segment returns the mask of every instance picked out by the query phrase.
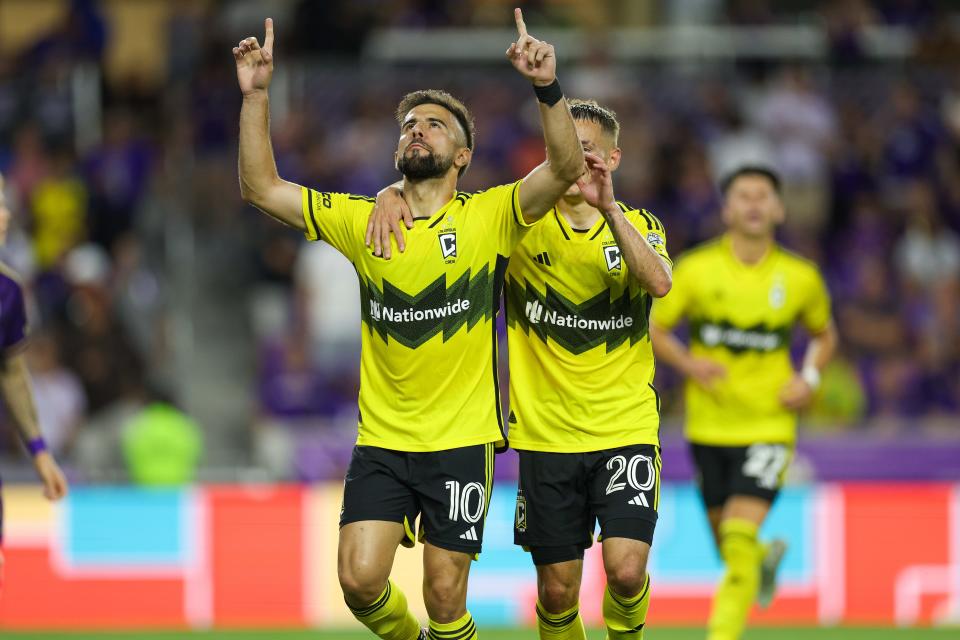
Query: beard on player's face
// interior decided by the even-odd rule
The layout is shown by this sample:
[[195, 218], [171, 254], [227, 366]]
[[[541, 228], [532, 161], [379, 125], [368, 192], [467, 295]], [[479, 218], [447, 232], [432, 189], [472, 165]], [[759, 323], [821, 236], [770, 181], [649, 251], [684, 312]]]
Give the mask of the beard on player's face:
[[397, 167], [406, 179], [413, 181], [427, 180], [444, 176], [453, 164], [453, 156], [440, 156], [431, 150], [424, 149], [419, 152], [408, 153], [406, 152], [401, 155]]

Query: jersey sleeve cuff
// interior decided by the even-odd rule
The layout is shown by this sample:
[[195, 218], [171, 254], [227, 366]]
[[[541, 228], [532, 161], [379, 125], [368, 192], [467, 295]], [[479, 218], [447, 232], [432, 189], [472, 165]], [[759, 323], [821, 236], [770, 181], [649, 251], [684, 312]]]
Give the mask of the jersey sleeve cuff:
[[305, 229], [304, 234], [307, 240], [312, 241], [317, 241], [319, 237], [316, 221], [313, 203], [313, 199], [310, 188], [305, 187], [301, 187], [302, 195], [302, 213], [304, 220]]
[[512, 208], [512, 214], [515, 222], [521, 227], [527, 229], [532, 228], [536, 222], [532, 223], [528, 223], [524, 219], [521, 208], [519, 198], [519, 188], [523, 181], [520, 180], [513, 184], [511, 200]]

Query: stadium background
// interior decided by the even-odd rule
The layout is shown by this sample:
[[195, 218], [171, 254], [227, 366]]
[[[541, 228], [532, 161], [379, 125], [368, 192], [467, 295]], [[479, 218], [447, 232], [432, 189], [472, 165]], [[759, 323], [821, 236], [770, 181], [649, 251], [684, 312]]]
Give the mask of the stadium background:
[[[0, 162], [14, 219], [3, 257], [26, 277], [33, 299], [30, 358], [43, 429], [74, 484], [66, 504], [52, 508], [41, 498], [11, 428], [0, 438], [5, 494], [6, 571], [0, 629], [301, 628], [356, 628], [341, 601], [333, 564], [340, 483], [355, 429], [359, 316], [354, 269], [325, 245], [312, 246], [240, 202], [236, 173], [236, 134], [240, 100], [229, 50], [242, 36], [261, 35], [264, 16], [275, 18], [278, 66], [271, 89], [274, 145], [281, 176], [313, 186], [371, 195], [396, 177], [390, 158], [397, 132], [391, 114], [400, 95], [417, 87], [442, 87], [465, 99], [478, 121], [478, 148], [463, 191], [511, 181], [541, 160], [543, 145], [531, 92], [501, 59], [514, 34], [509, 3], [490, 0], [303, 1], [3, 0], [0, 4]], [[789, 637], [786, 625], [930, 626], [960, 623], [960, 15], [953, 3], [922, 0], [742, 1], [701, 0], [578, 2], [521, 2], [531, 32], [556, 44], [567, 95], [597, 98], [620, 114], [624, 160], [614, 179], [619, 199], [653, 210], [665, 223], [672, 256], [718, 232], [716, 178], [744, 160], [769, 160], [784, 174], [789, 215], [782, 241], [822, 266], [835, 301], [842, 350], [825, 375], [820, 400], [807, 416], [791, 484], [765, 530], [790, 537], [782, 597], [757, 622], [777, 627], [768, 637]], [[650, 567], [655, 581], [650, 626], [703, 624], [717, 569], [680, 435], [679, 379], [662, 369], [657, 380], [665, 400], [663, 514]], [[515, 459], [501, 456], [485, 552], [472, 574], [470, 607], [481, 624], [502, 627], [529, 625], [535, 595], [532, 567], [510, 543]], [[600, 566], [589, 559], [582, 598], [587, 622], [599, 622]], [[418, 593], [417, 552], [400, 551], [397, 566], [407, 593]], [[143, 445], [145, 424], [172, 438], [168, 455]], [[164, 471], [195, 480], [178, 487], [144, 486]]]

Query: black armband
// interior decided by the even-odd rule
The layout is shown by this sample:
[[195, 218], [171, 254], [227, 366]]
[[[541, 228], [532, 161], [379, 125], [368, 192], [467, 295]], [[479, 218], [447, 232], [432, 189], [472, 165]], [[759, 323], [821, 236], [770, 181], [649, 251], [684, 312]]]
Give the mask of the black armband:
[[551, 84], [544, 86], [540, 86], [534, 85], [534, 91], [539, 102], [543, 103], [551, 107], [555, 105], [564, 96], [557, 79], [555, 79]]

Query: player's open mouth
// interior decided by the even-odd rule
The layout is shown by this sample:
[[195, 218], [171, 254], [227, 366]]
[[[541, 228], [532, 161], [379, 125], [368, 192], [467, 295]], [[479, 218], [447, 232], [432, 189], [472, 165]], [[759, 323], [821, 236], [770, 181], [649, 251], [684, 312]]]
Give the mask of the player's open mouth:
[[408, 151], [415, 148], [421, 149], [425, 151], [430, 151], [430, 149], [424, 145], [420, 143], [410, 143], [412, 144], [408, 145], [407, 150]]

